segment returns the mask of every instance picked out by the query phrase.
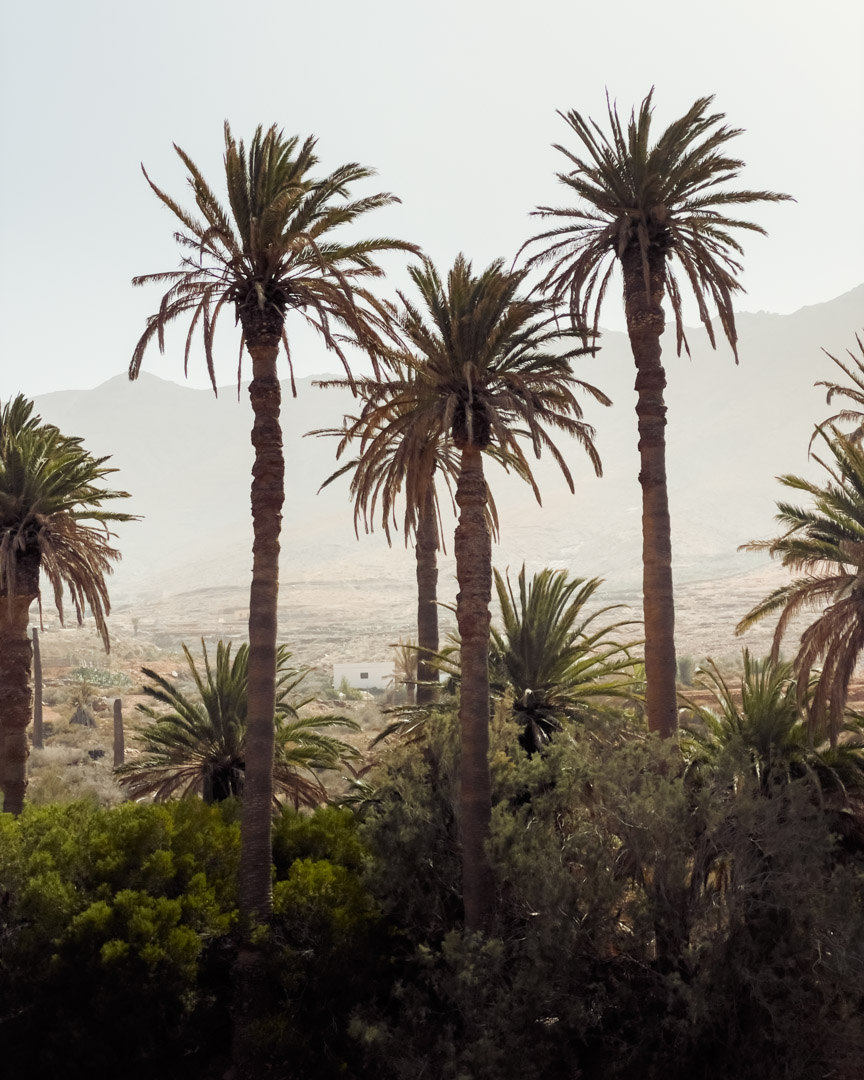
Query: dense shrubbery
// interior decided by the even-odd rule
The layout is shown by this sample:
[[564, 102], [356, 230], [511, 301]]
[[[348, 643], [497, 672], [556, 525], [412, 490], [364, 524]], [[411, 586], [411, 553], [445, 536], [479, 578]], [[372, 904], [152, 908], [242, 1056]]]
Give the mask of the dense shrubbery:
[[[0, 1024], [6, 1065], [33, 1075], [157, 1077], [218, 1076], [226, 1060], [239, 838], [237, 804], [208, 807], [195, 799], [158, 806], [128, 803], [107, 811], [88, 803], [28, 808], [19, 820], [0, 815], [0, 956]], [[324, 810], [309, 819], [288, 811], [275, 827], [276, 910], [269, 953], [277, 992], [273, 1017], [263, 1018], [261, 1038], [269, 1055], [289, 1050], [310, 1075], [317, 1075], [309, 1064], [328, 1053], [328, 1028], [336, 1022], [341, 999], [329, 993], [343, 978], [352, 995], [337, 1029], [344, 1031], [367, 949], [365, 943], [377, 909], [358, 877], [363, 855], [348, 811]], [[355, 940], [364, 942], [362, 958], [356, 955]]]
[[[766, 797], [732, 749], [694, 779], [684, 774], [674, 748], [608, 717], [556, 740], [544, 755], [526, 756], [503, 706], [493, 724], [495, 923], [489, 938], [466, 941], [461, 932], [456, 774], [458, 742], [452, 717], [438, 714], [425, 725], [422, 741], [386, 752], [370, 797], [358, 816], [331, 807], [306, 816], [288, 812], [274, 825], [275, 915], [267, 946], [272, 998], [258, 1025], [262, 1077], [476, 1080], [636, 1080], [741, 1076], [765, 1080], [857, 1075], [864, 999], [864, 858], [849, 837], [839, 839], [811, 774]], [[193, 800], [158, 806], [125, 805], [104, 811], [87, 804], [29, 808], [20, 819], [0, 818], [0, 1022], [6, 1063], [34, 1075], [216, 1078], [226, 1065], [238, 843], [237, 804], [209, 807]]]

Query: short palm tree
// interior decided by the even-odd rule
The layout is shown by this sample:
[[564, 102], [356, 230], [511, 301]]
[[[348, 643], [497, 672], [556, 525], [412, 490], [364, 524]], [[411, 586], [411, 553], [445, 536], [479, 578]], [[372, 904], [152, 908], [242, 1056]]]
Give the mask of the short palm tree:
[[89, 607], [107, 651], [109, 642], [106, 619], [110, 609], [106, 580], [120, 554], [111, 546], [110, 523], [133, 520], [131, 515], [106, 509], [103, 504], [128, 495], [103, 487], [104, 479], [116, 470], [106, 467], [107, 458], [95, 458], [83, 448], [81, 439], [68, 437], [33, 413], [33, 403], [20, 395], [0, 408], [0, 783], [6, 812], [20, 813], [26, 789], [27, 733], [31, 710], [30, 675], [32, 648], [28, 634], [29, 610], [34, 601], [41, 603], [40, 574], [47, 576], [61, 621], [63, 617], [63, 593], [68, 589], [79, 623]]
[[710, 707], [696, 703], [683, 694], [681, 699], [690, 713], [682, 746], [690, 776], [714, 772], [730, 752], [747, 761], [762, 794], [770, 797], [778, 787], [804, 777], [814, 778], [823, 793], [839, 795], [845, 799], [848, 791], [864, 791], [864, 732], [860, 724], [850, 720], [846, 726], [848, 737], [842, 744], [832, 747], [815, 743], [800, 704], [794, 665], [773, 658], [755, 659], [745, 649], [740, 689], [733, 689], [714, 662], [709, 659], [699, 673], [698, 686], [712, 693], [717, 706]]
[[386, 322], [385, 310], [364, 284], [383, 273], [375, 260], [379, 253], [395, 249], [415, 251], [413, 246], [393, 239], [345, 240], [342, 233], [363, 214], [396, 201], [387, 193], [351, 199], [349, 189], [372, 175], [371, 170], [352, 163], [318, 178], [314, 139], [285, 138], [277, 128], [257, 129], [248, 148], [225, 126], [225, 162], [228, 209], [224, 208], [188, 154], [175, 147], [186, 168], [200, 217], [188, 212], [147, 178], [154, 192], [179, 220], [183, 229], [174, 235], [182, 252], [180, 269], [134, 278], [134, 284], [167, 283], [168, 289], [134, 350], [129, 378], [137, 377], [146, 348], [155, 339], [162, 350], [166, 326], [178, 320], [187, 320], [186, 364], [196, 328], [201, 329], [208, 368], [215, 388], [213, 344], [218, 317], [227, 305], [241, 326], [241, 362], [244, 344], [252, 360], [252, 379], [249, 389], [254, 416], [252, 440], [255, 451], [251, 497], [254, 537], [249, 634], [249, 705], [239, 904], [245, 918], [266, 917], [272, 909], [270, 823], [274, 729], [279, 540], [284, 483], [277, 356], [282, 344], [291, 363], [284, 323], [289, 312], [311, 325], [347, 367], [342, 345], [346, 335], [373, 353]]
[[864, 646], [864, 446], [823, 427], [821, 435], [831, 456], [825, 460], [816, 457], [829, 476], [820, 484], [790, 474], [778, 478], [785, 487], [808, 494], [813, 502], [807, 509], [784, 502], [778, 504], [776, 519], [784, 530], [777, 539], [747, 543], [748, 550], [766, 551], [799, 576], [765, 596], [737, 625], [739, 635], [765, 617], [780, 614], [773, 640], [772, 658], [776, 659], [791, 619], [803, 612], [818, 611], [817, 617], [803, 633], [795, 661], [800, 700], [804, 701], [813, 669], [821, 665], [809, 706], [811, 723], [818, 729], [826, 724], [832, 745], [836, 744], [842, 725], [850, 681]]
[[[142, 672], [151, 682], [143, 686], [150, 703], [137, 706], [140, 712], [154, 722], [140, 738], [144, 748], [140, 757], [117, 768], [116, 773], [133, 798], [153, 797], [158, 802], [174, 796], [200, 795], [208, 804], [244, 794], [248, 685], [248, 645], [242, 644], [232, 658], [232, 645], [218, 641], [214, 665], [202, 640], [203, 672], [186, 646], [184, 652], [197, 695], [191, 697], [173, 682], [146, 668]], [[298, 712], [308, 701], [295, 701], [295, 693], [308, 670], [290, 666], [291, 653], [283, 646], [277, 650], [276, 707], [275, 713], [276, 747], [274, 766], [274, 806], [282, 796], [296, 806], [318, 806], [327, 796], [317, 771], [333, 768], [341, 761], [358, 757], [355, 747], [324, 732], [335, 727], [355, 731], [360, 727], [348, 718], [330, 715], [301, 718]]]
[[[852, 364], [823, 350], [826, 354], [849, 379], [851, 385], [822, 380], [814, 385], [827, 388], [826, 401], [829, 405], [835, 396], [847, 399], [859, 408], [845, 408], [830, 417], [824, 422], [823, 426], [832, 426], [850, 424], [855, 425], [847, 437], [859, 443], [864, 437], [864, 339], [856, 333], [856, 341], [858, 348], [858, 356], [850, 349], [846, 352]], [[818, 430], [814, 434], [813, 439], [817, 438]]]
[[724, 114], [709, 114], [712, 97], [701, 98], [651, 143], [652, 90], [624, 128], [614, 104], [608, 103], [609, 134], [574, 110], [560, 114], [578, 139], [580, 154], [555, 146], [568, 159], [568, 170], [557, 175], [576, 201], [574, 206], [538, 208], [536, 213], [555, 223], [528, 243], [542, 248], [530, 258], [528, 266], [546, 268], [539, 286], [556, 300], [568, 302], [573, 321], [592, 322], [596, 331], [603, 301], [615, 267], [621, 265], [628, 332], [637, 371], [636, 388], [643, 512], [643, 596], [645, 627], [646, 696], [649, 728], [669, 737], [677, 726], [671, 539], [665, 464], [665, 374], [661, 361], [660, 339], [665, 324], [663, 306], [667, 294], [675, 318], [678, 350], [688, 348], [682, 320], [682, 284], [675, 272], [676, 262], [697, 301], [700, 317], [713, 346], [716, 340], [710, 317], [710, 304], [717, 309], [722, 330], [738, 358], [732, 297], [742, 288], [738, 280], [741, 248], [733, 234], [739, 229], [763, 233], [761, 226], [728, 215], [730, 207], [789, 198], [774, 192], [729, 189], [744, 163], [725, 154], [724, 148], [740, 131], [723, 125]]
[[553, 732], [560, 731], [562, 719], [584, 718], [587, 709], [609, 698], [634, 697], [634, 659], [631, 651], [639, 642], [620, 643], [612, 635], [633, 624], [625, 621], [597, 624], [615, 605], [603, 607], [589, 614], [585, 611], [601, 584], [600, 579], [570, 578], [565, 570], [544, 569], [527, 580], [524, 563], [514, 591], [510, 578], [493, 571], [501, 615], [501, 630], [492, 623], [490, 663], [493, 692], [512, 695], [516, 719], [525, 726], [520, 742], [531, 753], [547, 745]]
[[578, 345], [554, 352], [552, 345], [562, 337], [553, 311], [546, 302], [519, 297], [525, 273], [506, 271], [499, 260], [476, 276], [469, 261], [459, 255], [444, 283], [429, 259], [410, 271], [422, 305], [418, 306], [400, 293], [399, 332], [407, 346], [399, 361], [411, 376], [390, 378], [378, 415], [382, 424], [395, 415], [404, 418], [404, 437], [419, 445], [451, 444], [460, 457], [454, 498], [460, 512], [454, 543], [458, 587], [456, 620], [461, 642], [461, 814], [465, 924], [470, 931], [483, 928], [490, 901], [490, 881], [484, 846], [490, 826], [491, 798], [488, 757], [489, 691], [488, 657], [492, 574], [487, 488], [483, 464], [484, 454], [508, 455], [526, 478], [532, 476], [520, 442], [527, 438], [536, 454], [547, 448], [560, 466], [572, 490], [573, 481], [563, 457], [550, 438], [547, 427], [565, 433], [581, 443], [597, 473], [601, 472], [591, 427], [584, 422], [576, 391], [583, 391], [607, 405], [606, 395], [575, 378], [569, 361], [587, 350]]

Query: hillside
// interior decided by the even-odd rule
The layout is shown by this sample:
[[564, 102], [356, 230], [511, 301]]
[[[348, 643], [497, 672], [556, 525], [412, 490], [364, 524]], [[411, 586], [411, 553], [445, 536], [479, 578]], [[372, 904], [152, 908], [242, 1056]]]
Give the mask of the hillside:
[[[687, 653], [734, 649], [730, 627], [777, 574], [762, 558], [736, 550], [746, 540], [772, 535], [777, 473], [812, 470], [806, 450], [813, 424], [826, 416], [825, 395], [812, 384], [837, 372], [821, 349], [843, 354], [864, 322], [863, 285], [829, 303], [805, 308], [791, 315], [742, 314], [738, 367], [725, 344], [714, 354], [703, 330], [690, 331], [692, 358], [676, 358], [670, 334], [663, 346], [669, 385], [668, 459], [675, 578], [679, 591], [679, 648]], [[118, 617], [125, 618], [134, 610], [145, 624], [186, 638], [196, 633], [242, 632], [251, 562], [249, 491], [251, 412], [245, 390], [223, 387], [218, 397], [145, 374], [134, 384], [121, 374], [93, 390], [56, 392], [36, 399], [42, 417], [83, 438], [95, 454], [112, 454], [116, 484], [133, 494], [129, 507], [144, 520], [121, 528], [119, 543], [125, 556], [111, 588]], [[297, 399], [283, 386], [287, 498], [284, 516], [281, 615], [283, 636], [311, 658], [381, 655], [390, 641], [412, 634], [413, 554], [399, 545], [389, 549], [381, 534], [355, 538], [346, 482], [316, 493], [334, 467], [334, 441], [302, 437], [309, 430], [334, 426], [352, 406], [350, 393], [317, 389], [300, 379]], [[640, 577], [640, 512], [632, 361], [624, 334], [603, 334], [601, 353], [578, 363], [578, 375], [611, 395], [613, 408], [585, 405], [604, 463], [604, 478], [596, 479], [575, 444], [565, 453], [577, 480], [574, 496], [549, 461], [537, 465], [544, 506], [537, 508], [527, 487], [489, 467], [503, 528], [495, 559], [497, 566], [565, 566], [577, 575], [605, 577], [604, 600], [638, 604]], [[451, 559], [444, 557], [440, 598], [452, 602], [455, 592]]]

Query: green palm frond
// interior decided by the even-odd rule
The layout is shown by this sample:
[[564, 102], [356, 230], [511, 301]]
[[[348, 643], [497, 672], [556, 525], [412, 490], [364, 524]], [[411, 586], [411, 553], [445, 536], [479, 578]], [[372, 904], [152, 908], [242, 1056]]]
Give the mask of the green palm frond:
[[[143, 688], [149, 703], [138, 706], [140, 712], [154, 723], [139, 737], [144, 747], [140, 757], [117, 768], [120, 783], [136, 798], [152, 797], [159, 801], [175, 796], [201, 795], [208, 803], [243, 794], [248, 680], [248, 645], [242, 643], [232, 657], [232, 644], [218, 641], [213, 663], [203, 639], [201, 668], [185, 644], [184, 651], [195, 693], [192, 697], [172, 681], [147, 668], [142, 671], [149, 681]], [[296, 805], [316, 806], [327, 797], [319, 772], [357, 758], [360, 753], [351, 745], [328, 733], [331, 729], [360, 730], [355, 721], [334, 715], [300, 717], [299, 711], [310, 699], [297, 700], [295, 693], [309, 670], [290, 666], [291, 652], [284, 645], [277, 650], [275, 729], [274, 792]]]
[[662, 256], [662, 277], [675, 315], [678, 351], [689, 349], [682, 319], [682, 284], [686, 282], [696, 299], [699, 315], [711, 342], [715, 346], [710, 307], [716, 308], [724, 335], [738, 356], [732, 297], [743, 288], [739, 282], [741, 246], [732, 234], [739, 230], [764, 233], [762, 226], [728, 215], [726, 208], [786, 200], [787, 195], [769, 191], [727, 190], [745, 163], [726, 155], [725, 146], [741, 132], [722, 123], [724, 114], [708, 112], [713, 97], [700, 98], [652, 143], [653, 88], [624, 127], [615, 104], [607, 99], [608, 133], [575, 110], [560, 114], [578, 140], [577, 154], [557, 143], [555, 147], [567, 160], [567, 171], [556, 174], [576, 203], [560, 207], [540, 206], [534, 213], [553, 222], [552, 227], [529, 240], [527, 246], [542, 246], [529, 260], [528, 266], [546, 268], [539, 288], [568, 303], [574, 323], [598, 326], [599, 314], [617, 260], [630, 250], [638, 253], [649, 292], [649, 264], [654, 256]]
[[503, 629], [491, 629], [490, 682], [494, 693], [512, 695], [516, 717], [526, 725], [525, 739], [534, 750], [545, 744], [564, 718], [584, 717], [587, 710], [610, 698], [638, 698], [634, 651], [641, 643], [635, 640], [623, 643], [616, 639], [619, 632], [634, 625], [629, 619], [609, 623], [601, 620], [620, 605], [609, 605], [587, 613], [595, 593], [602, 583], [599, 579], [570, 578], [564, 570], [543, 569], [528, 581], [523, 563], [515, 591], [509, 577], [494, 573]]
[[[682, 745], [689, 776], [697, 778], [714, 772], [731, 756], [747, 762], [763, 794], [771, 795], [775, 788], [802, 778], [816, 779], [822, 792], [839, 795], [845, 800], [850, 790], [864, 790], [864, 741], [860, 722], [851, 714], [844, 725], [849, 737], [834, 747], [814, 742], [800, 694], [794, 664], [770, 658], [755, 660], [746, 649], [743, 654], [744, 668], [739, 687], [732, 688], [716, 664], [710, 658], [698, 672], [697, 686], [712, 693], [715, 705], [703, 706], [684, 694], [679, 697], [689, 714]], [[813, 682], [806, 687], [809, 695], [819, 690]]]

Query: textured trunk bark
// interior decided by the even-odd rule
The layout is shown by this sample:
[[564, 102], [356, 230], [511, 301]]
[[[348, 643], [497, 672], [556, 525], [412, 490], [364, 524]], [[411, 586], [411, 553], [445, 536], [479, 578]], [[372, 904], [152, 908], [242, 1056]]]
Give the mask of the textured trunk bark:
[[113, 755], [114, 769], [124, 764], [125, 760], [125, 741], [121, 699], [115, 699], [113, 706], [113, 732], [114, 736], [113, 743]]
[[33, 627], [32, 632], [33, 666], [34, 695], [33, 702], [33, 729], [32, 740], [34, 748], [42, 749], [44, 745], [43, 712], [42, 696], [43, 692], [43, 680], [38, 628]]
[[5, 812], [17, 815], [21, 813], [27, 785], [27, 761], [29, 754], [27, 730], [31, 717], [31, 694], [30, 685], [32, 646], [29, 635], [29, 609], [35, 597], [33, 593], [28, 595], [0, 596], [0, 788]]
[[245, 778], [241, 832], [241, 855], [239, 901], [240, 915], [246, 925], [269, 918], [272, 907], [271, 868], [272, 859], [271, 828], [272, 811], [278, 582], [281, 518], [284, 495], [284, 465], [280, 419], [281, 392], [276, 367], [279, 338], [248, 344], [253, 363], [253, 377], [249, 390], [254, 416], [252, 440], [255, 451], [251, 497], [253, 528], [253, 565], [250, 598], [247, 723], [245, 746]]
[[638, 249], [630, 248], [622, 256], [625, 305], [628, 333], [637, 370], [636, 384], [640, 463], [639, 480], [642, 488], [643, 576], [643, 607], [645, 630], [646, 701], [649, 729], [667, 738], [677, 730], [676, 663], [674, 637], [674, 602], [671, 559], [671, 533], [666, 476], [665, 449], [666, 406], [664, 400], [665, 374], [661, 361], [660, 339], [664, 326], [662, 304], [664, 292], [662, 255], [654, 255], [650, 263], [650, 293], [646, 291], [642, 262]]
[[474, 445], [461, 450], [461, 465], [455, 496], [460, 513], [454, 544], [458, 587], [457, 621], [461, 644], [461, 683], [459, 713], [461, 733], [461, 765], [460, 769], [463, 888], [465, 927], [470, 933], [486, 929], [491, 908], [492, 878], [485, 847], [489, 835], [491, 818], [491, 784], [488, 758], [490, 697], [488, 664], [492, 576], [491, 563], [491, 541], [485, 514], [487, 495], [481, 451]]
[[281, 518], [284, 495], [284, 463], [280, 417], [281, 394], [276, 365], [282, 321], [271, 316], [273, 325], [266, 326], [270, 312], [254, 312], [242, 317], [248, 350], [253, 361], [253, 377], [249, 390], [254, 416], [252, 439], [255, 455], [251, 493], [253, 528], [253, 564], [250, 597], [247, 718], [245, 746], [245, 772], [242, 807], [239, 896], [240, 936], [233, 969], [234, 981], [232, 1066], [231, 1075], [238, 1080], [252, 1080], [261, 1074], [253, 1025], [273, 1009], [272, 988], [269, 984], [261, 950], [248, 933], [255, 923], [267, 923], [272, 912], [272, 815], [278, 582]]
[[418, 599], [418, 659], [416, 701], [418, 705], [433, 703], [437, 698], [437, 688], [435, 684], [439, 681], [439, 670], [428, 660], [429, 654], [437, 653], [439, 648], [439, 636], [437, 594], [438, 569], [437, 565], [438, 537], [438, 525], [433, 490], [431, 485], [418, 518], [415, 542], [416, 572]]

